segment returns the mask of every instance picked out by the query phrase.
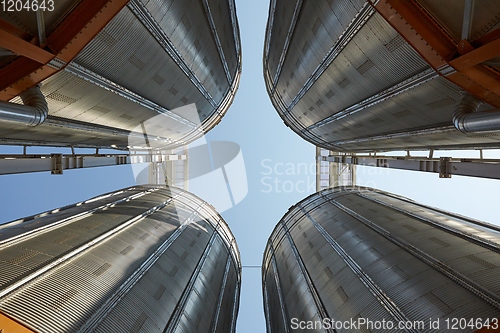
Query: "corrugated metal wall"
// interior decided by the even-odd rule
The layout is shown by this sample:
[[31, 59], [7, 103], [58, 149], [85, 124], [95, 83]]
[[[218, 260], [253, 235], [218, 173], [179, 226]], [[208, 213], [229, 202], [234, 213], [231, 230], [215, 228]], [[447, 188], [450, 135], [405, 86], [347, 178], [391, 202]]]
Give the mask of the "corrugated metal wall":
[[179, 331], [181, 327], [184, 332], [233, 332], [238, 308], [241, 276], [239, 253], [234, 239], [227, 225], [212, 207], [188, 192], [175, 188], [159, 188], [142, 186], [125, 189], [84, 202], [0, 226], [0, 311], [41, 332], [148, 332]]
[[[440, 148], [491, 147], [499, 146], [500, 137], [496, 133], [464, 134], [455, 130], [452, 123], [452, 114], [460, 98], [460, 88], [437, 74], [415, 50], [364, 0], [341, 0], [289, 1], [275, 0], [271, 4], [264, 54], [264, 75], [269, 95], [275, 107], [287, 126], [304, 138], [317, 146], [336, 151], [363, 151]], [[492, 19], [491, 12], [498, 13], [498, 7], [490, 2], [483, 2], [475, 18], [473, 31], [476, 36], [481, 30], [483, 34], [492, 27], [492, 21], [498, 22], [498, 16]], [[454, 11], [463, 11], [463, 1], [447, 1], [449, 8], [461, 7]], [[461, 24], [462, 15], [455, 15], [455, 20]], [[492, 109], [491, 105], [485, 104], [480, 110]], [[486, 7], [490, 13], [485, 16]], [[441, 9], [448, 7], [440, 4]]]
[[[265, 251], [263, 265], [264, 303], [269, 332], [289, 332], [293, 318], [303, 321], [320, 321], [326, 318], [338, 321], [347, 321], [366, 318], [372, 321], [391, 321], [395, 323], [409, 321], [424, 321], [427, 328], [417, 331], [430, 332], [429, 319], [440, 319], [441, 331], [446, 331], [445, 318], [498, 318], [500, 311], [500, 231], [498, 227], [421, 205], [410, 200], [381, 191], [367, 188], [338, 187], [313, 194], [290, 209], [274, 230]], [[369, 327], [358, 330], [338, 330], [342, 332], [359, 332]], [[470, 332], [476, 331], [470, 327], [461, 331]], [[310, 331], [325, 332], [320, 329]]]
[[[41, 90], [46, 97], [49, 107], [49, 118], [45, 123], [35, 128], [28, 128], [0, 122], [0, 138], [10, 142], [34, 142], [38, 144], [69, 145], [88, 147], [96, 146], [128, 148], [127, 136], [86, 130], [79, 125], [105, 126], [110, 129], [142, 132], [140, 126], [152, 118], [162, 114], [161, 122], [157, 117], [154, 125], [146, 126], [147, 133], [170, 141], [150, 139], [150, 146], [169, 149], [186, 144], [198, 138], [219, 123], [232, 101], [237, 88], [241, 71], [241, 59], [239, 31], [234, 0], [173, 1], [163, 0], [132, 0], [80, 53], [64, 70], [43, 81]], [[4, 13], [5, 19], [22, 29], [27, 29], [23, 22], [31, 19], [15, 13]], [[192, 112], [178, 108], [195, 103]], [[16, 97], [11, 101], [21, 103], [20, 97]]]

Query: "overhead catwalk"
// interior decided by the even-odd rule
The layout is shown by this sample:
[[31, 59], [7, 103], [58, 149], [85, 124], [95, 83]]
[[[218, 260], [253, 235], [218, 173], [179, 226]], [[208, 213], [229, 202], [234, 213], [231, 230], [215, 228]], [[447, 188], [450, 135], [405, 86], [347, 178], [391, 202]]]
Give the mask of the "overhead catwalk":
[[219, 123], [231, 104], [237, 89], [241, 72], [241, 56], [239, 31], [234, 0], [171, 1], [130, 0], [59, 0], [42, 10], [0, 11], [0, 134], [0, 144], [61, 146], [147, 149], [154, 148], [171, 149], [185, 145], [201, 136]]
[[337, 152], [440, 149], [491, 148], [500, 146], [500, 135], [491, 131], [500, 131], [500, 17], [500, 8], [495, 1], [449, 0], [437, 2], [430, 0], [335, 0], [295, 1], [271, 0], [264, 52], [264, 75], [268, 93], [275, 107], [287, 126], [314, 145]]
[[[269, 333], [286, 333], [311, 327], [310, 332], [450, 332], [455, 319], [463, 318], [459, 332], [473, 332], [481, 328], [481, 323], [497, 326], [500, 312], [500, 288], [498, 282], [500, 267], [500, 228], [489, 224], [426, 206], [405, 198], [370, 188], [338, 187], [313, 194], [290, 208], [273, 231], [264, 253], [262, 273], [265, 314]], [[476, 324], [465, 327], [463, 320], [469, 323], [472, 318]], [[380, 326], [383, 322], [387, 323], [384, 330]]]
[[212, 206], [186, 191], [171, 187], [136, 186], [96, 197], [86, 201], [8, 223], [0, 226], [0, 331], [13, 332], [194, 332], [234, 332], [239, 303], [241, 268], [239, 253], [235, 240], [228, 226]]

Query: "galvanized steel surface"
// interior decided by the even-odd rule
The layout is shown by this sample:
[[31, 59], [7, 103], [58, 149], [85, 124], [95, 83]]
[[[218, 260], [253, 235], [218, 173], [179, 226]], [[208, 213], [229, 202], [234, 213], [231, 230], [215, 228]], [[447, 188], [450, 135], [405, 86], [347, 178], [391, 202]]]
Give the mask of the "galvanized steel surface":
[[[177, 188], [160, 188], [148, 186], [136, 186], [92, 199], [88, 201], [12, 222], [2, 226], [0, 246], [0, 310], [16, 319], [41, 332], [111, 332], [138, 331], [161, 332], [168, 328], [174, 332], [182, 327], [185, 332], [233, 332], [238, 308], [241, 273], [239, 253], [234, 238], [227, 225], [212, 207], [190, 193]], [[176, 322], [171, 319], [174, 312], [180, 313]], [[221, 312], [218, 307], [231, 310]]]
[[48, 107], [45, 98], [41, 92], [38, 85], [37, 85], [23, 92], [20, 96], [24, 105], [21, 105], [0, 101], [0, 119], [10, 121], [17, 123], [22, 123], [31, 126], [35, 126], [41, 123], [46, 119], [48, 112]]
[[[271, 2], [264, 52], [264, 75], [267, 89], [272, 102], [287, 126], [305, 139], [317, 146], [336, 151], [367, 151], [409, 149], [488, 147], [498, 146], [500, 139], [496, 134], [486, 135], [466, 135], [451, 128], [453, 111], [460, 99], [460, 88], [437, 74], [407, 42], [384, 20], [367, 1], [325, 0], [305, 2], [299, 6], [296, 1], [275, 0]], [[498, 19], [493, 13], [498, 12], [492, 1], [486, 1], [477, 12], [483, 16], [475, 16], [473, 31], [475, 38], [490, 30]], [[447, 23], [462, 23], [462, 16], [444, 15], [447, 7], [426, 0], [426, 5], [435, 9], [446, 17]], [[451, 13], [463, 11], [463, 3], [459, 1], [446, 1]], [[492, 109], [491, 105], [486, 104], [481, 107], [481, 111]], [[485, 13], [485, 7], [490, 8], [490, 13]], [[294, 13], [294, 8], [298, 8], [300, 14]], [[449, 131], [441, 130], [449, 125]]]
[[[166, 119], [160, 128], [146, 128], [153, 148], [172, 148], [186, 144], [201, 136], [219, 123], [229, 107], [238, 87], [241, 70], [241, 49], [234, 0], [189, 1], [135, 0], [117, 14], [111, 21], [80, 53], [65, 69], [44, 81], [42, 91], [49, 105], [49, 118], [55, 116], [61, 118], [57, 125], [48, 123], [29, 130], [0, 123], [0, 137], [4, 143], [25, 142], [43, 145], [71, 145], [83, 147], [100, 147], [127, 148], [127, 136], [114, 135], [112, 130], [130, 132], [145, 121], [161, 114], [165, 115]], [[15, 13], [8, 13], [6, 20], [22, 29], [29, 29], [31, 18]], [[77, 2], [65, 1], [58, 9], [65, 7], [66, 11], [57, 11], [59, 17], [49, 16], [45, 21], [48, 32], [56, 20], [61, 20]], [[190, 115], [177, 108], [195, 103], [196, 110]], [[108, 133], [95, 129], [91, 125], [110, 127]], [[71, 125], [75, 122], [89, 125], [82, 130]], [[17, 96], [12, 102], [21, 103]], [[36, 32], [35, 26], [29, 32]]]
[[[269, 332], [283, 332], [283, 325], [290, 325], [293, 318], [304, 321], [322, 320], [308, 290], [314, 288], [331, 319], [338, 321], [365, 318], [374, 321], [423, 321], [428, 324], [429, 318], [438, 319], [443, 325], [446, 318], [498, 318], [500, 311], [500, 231], [494, 226], [422, 205], [404, 198], [374, 189], [354, 187], [339, 187], [315, 193], [291, 208], [274, 229], [264, 254], [262, 275], [263, 281], [264, 305]], [[292, 239], [304, 265], [302, 271], [295, 259], [288, 239]], [[415, 331], [428, 332], [434, 331], [428, 326]], [[283, 323], [282, 313], [286, 313], [289, 322]], [[464, 328], [463, 332], [471, 332], [476, 330]], [[306, 283], [308, 275], [311, 283]]]

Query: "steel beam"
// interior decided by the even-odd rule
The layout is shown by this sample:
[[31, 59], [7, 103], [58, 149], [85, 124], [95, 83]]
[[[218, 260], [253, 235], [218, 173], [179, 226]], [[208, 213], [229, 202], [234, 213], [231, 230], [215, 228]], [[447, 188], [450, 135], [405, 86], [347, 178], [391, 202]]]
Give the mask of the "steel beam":
[[213, 107], [217, 109], [217, 104], [211, 95], [189, 65], [163, 30], [159, 24], [145, 6], [140, 0], [131, 0], [127, 6], [149, 32], [172, 58], [183, 72]]
[[449, 63], [450, 65], [460, 72], [477, 65], [481, 63], [489, 60], [500, 55], [500, 39], [496, 39], [455, 59], [451, 60]]
[[316, 147], [316, 190], [317, 192], [321, 190], [321, 159], [317, 158], [320, 157], [321, 157], [321, 149], [320, 147]]
[[[121, 285], [116, 289], [112, 295], [107, 298], [103, 305], [78, 329], [77, 333], [93, 331], [123, 298], [126, 293], [131, 290], [132, 287], [137, 284], [140, 280], [153, 266], [178, 238], [194, 219], [198, 217], [199, 212], [203, 208], [205, 204], [201, 204], [196, 209], [158, 248], [155, 252], [149, 256], [143, 264]], [[170, 198], [168, 203], [173, 202], [175, 205], [175, 200], [177, 196]]]
[[288, 324], [290, 322], [288, 313], [287, 309], [285, 305], [284, 297], [282, 289], [281, 279], [278, 271], [278, 267], [276, 259], [273, 245], [269, 241], [269, 247], [271, 254], [271, 262], [273, 267], [275, 284], [276, 284], [276, 288], [278, 293], [278, 297], [283, 323], [285, 329], [285, 333], [291, 333], [291, 329]]
[[135, 138], [146, 139], [152, 141], [164, 142], [167, 144], [176, 144], [183, 145], [184, 142], [175, 141], [171, 139], [160, 137], [153, 135], [146, 134], [138, 132], [129, 131], [124, 129], [112, 127], [101, 125], [85, 122], [54, 116], [49, 115], [44, 123], [46, 125], [68, 128], [79, 130], [89, 131], [97, 133], [101, 133], [109, 135], [124, 136], [131, 138]]
[[65, 71], [77, 76], [82, 79], [123, 97], [129, 100], [158, 113], [166, 115], [174, 120], [191, 127], [195, 130], [201, 131], [195, 123], [178, 115], [163, 107], [144, 97], [139, 95], [112, 81], [82, 66], [72, 62], [65, 67]]
[[303, 0], [298, 0], [295, 7], [293, 15], [286, 38], [285, 42], [279, 61], [275, 75], [273, 79], [272, 86], [271, 95], [274, 95], [275, 90], [287, 55], [296, 26], [300, 12], [302, 8]]
[[393, 86], [367, 98], [349, 107], [339, 111], [332, 115], [308, 127], [300, 132], [303, 133], [328, 124], [340, 119], [366, 109], [374, 105], [414, 88], [439, 76], [433, 69], [426, 69], [420, 73]]
[[173, 161], [178, 160], [186, 160], [188, 155], [175, 155], [127, 154], [98, 154], [94, 155], [80, 154], [74, 155], [50, 154], [48, 155], [0, 155], [0, 175], [39, 172], [50, 172], [53, 174], [62, 174], [64, 170], [98, 167], [111, 166], [140, 163]]
[[412, 255], [416, 258], [443, 275], [476, 295], [486, 302], [498, 309], [500, 309], [500, 297], [495, 293], [484, 287], [480, 284], [474, 281], [422, 250], [418, 249], [406, 240], [391, 233], [367, 218], [361, 215], [339, 202], [335, 200], [322, 195], [327, 200], [336, 207], [345, 213], [358, 221], [370, 229]]
[[187, 191], [189, 191], [189, 153], [188, 146], [184, 146], [184, 150], [183, 153], [184, 153], [186, 157], [184, 160], [184, 178], [183, 189]]
[[211, 333], [216, 333], [217, 331], [219, 316], [222, 306], [223, 299], [226, 289], [228, 273], [229, 273], [231, 261], [231, 256], [232, 255], [228, 254], [227, 262], [225, 267], [223, 280], [218, 299], [212, 318], [211, 329], [210, 328]]
[[225, 72], [228, 83], [231, 84], [231, 76], [229, 72], [228, 66], [220, 40], [213, 18], [211, 9], [208, 0], [202, 0], [202, 3], [210, 26], [211, 32], [218, 50], [219, 56]]
[[[281, 223], [286, 237], [292, 250], [293, 255], [302, 274], [303, 280], [305, 283], [310, 296], [313, 301], [318, 317], [323, 321], [326, 319], [331, 318], [328, 313], [321, 300], [321, 298], [308, 271], [302, 258], [297, 248], [286, 223], [282, 219]], [[330, 333], [335, 332], [335, 329], [325, 329], [325, 332]]]
[[46, 34], [44, 16], [44, 11], [39, 8], [36, 13], [37, 29], [38, 45], [43, 48], [46, 44]]
[[496, 107], [500, 107], [500, 74], [496, 71], [479, 63], [490, 59], [498, 54], [498, 41], [492, 41], [476, 50], [467, 40], [457, 41], [448, 33], [446, 28], [435, 18], [416, 0], [386, 0], [372, 5], [384, 18], [440, 75], [479, 98]]
[[34, 45], [23, 39], [14, 35], [8, 31], [0, 27], [0, 46], [14, 53], [27, 58], [35, 61], [42, 64], [45, 64], [51, 61], [55, 56], [55, 55], [49, 52], [38, 46]]
[[174, 333], [178, 328], [186, 307], [188, 306], [188, 302], [190, 298], [192, 293], [195, 292], [195, 284], [199, 277], [200, 273], [205, 266], [205, 264], [217, 237], [217, 230], [214, 230], [207, 245], [206, 246], [203, 253], [198, 261], [194, 272], [193, 272], [187, 285], [185, 286], [184, 291], [176, 306], [164, 331], [166, 333]]
[[[394, 320], [394, 322], [409, 322], [408, 318], [405, 314], [396, 304], [384, 291], [362, 268], [346, 251], [324, 228], [321, 224], [317, 222], [301, 204], [297, 206], [324, 238], [331, 246], [332, 248], [350, 270], [358, 277], [360, 281], [377, 300], [388, 312]], [[413, 333], [418, 333], [418, 331], [413, 329], [407, 329], [406, 332]], [[323, 196], [321, 196], [330, 202], [332, 201]]]
[[472, 46], [477, 48], [484, 45], [489, 43], [499, 38], [500, 38], [500, 28], [498, 28], [482, 36], [474, 41], [471, 42]]
[[62, 256], [53, 258], [50, 262], [47, 262], [36, 271], [17, 280], [1, 291], [0, 292], [0, 299], [7, 295], [22, 292], [23, 288], [22, 287], [38, 278], [47, 272], [54, 272], [58, 267], [66, 262], [70, 262], [81, 253], [84, 253], [95, 246], [103, 243], [112, 238], [116, 235], [126, 230], [129, 226], [133, 225], [147, 217], [152, 215], [167, 206], [174, 198], [169, 198], [168, 200], [142, 213], [127, 220], [119, 225], [96, 237], [86, 243], [67, 252]]
[[384, 156], [377, 157], [363, 156], [317, 156], [318, 161], [325, 161], [337, 163], [386, 168], [415, 171], [438, 173], [441, 178], [450, 178], [454, 175], [494, 179], [500, 179], [500, 160], [488, 159], [460, 159], [445, 157], [438, 158], [416, 157], [406, 157]]
[[426, 135], [447, 132], [452, 132], [457, 130], [453, 125], [443, 125], [429, 128], [411, 130], [389, 134], [385, 134], [379, 135], [369, 136], [361, 138], [328, 142], [329, 145], [340, 145], [356, 143], [389, 139], [407, 137], [411, 136]]
[[347, 45], [375, 12], [375, 11], [367, 2], [357, 14], [355, 18], [350, 22], [348, 27], [343, 32], [323, 60], [308, 79], [301, 89], [287, 108], [285, 112], [289, 113], [327, 69]]
[[430, 218], [422, 214], [422, 215], [402, 206], [397, 206], [381, 200], [379, 200], [369, 195], [366, 195], [360, 192], [352, 192], [358, 196], [400, 213], [411, 218], [416, 219], [432, 227], [443, 231], [453, 235], [453, 236], [464, 239], [469, 242], [476, 244], [490, 251], [500, 253], [500, 244], [478, 235], [471, 232], [467, 232], [455, 227], [453, 224], [449, 224], [448, 219], [442, 222], [434, 218]]
[[[3, 68], [0, 72], [2, 79], [0, 86], [0, 100], [9, 100], [54, 74], [65, 67], [106, 25], [128, 2], [128, 0], [82, 0], [64, 19], [46, 39], [47, 46], [44, 50], [34, 45], [30, 48], [25, 40], [12, 40], [11, 36], [5, 35], [5, 28], [0, 40], [7, 38], [7, 42], [15, 42], [9, 47], [16, 49], [12, 51], [21, 50], [20, 57]], [[36, 57], [36, 61], [30, 59]]]
[[462, 40], [469, 40], [470, 30], [472, 21], [473, 11], [474, 0], [465, 0], [465, 5], [463, 21], [462, 28], [462, 34], [461, 36]]
[[[272, 30], [274, 27], [274, 20], [276, 9], [276, 1], [278, 0], [271, 0], [270, 5], [267, 25], [266, 30], [266, 34], [264, 49], [264, 63], [265, 67], [266, 69], [268, 64], [269, 60], [269, 55], [270, 43], [272, 36]], [[268, 73], [267, 69], [264, 70], [266, 71], [264, 72]], [[269, 82], [271, 81], [269, 76]], [[270, 89], [267, 91], [271, 91]]]

